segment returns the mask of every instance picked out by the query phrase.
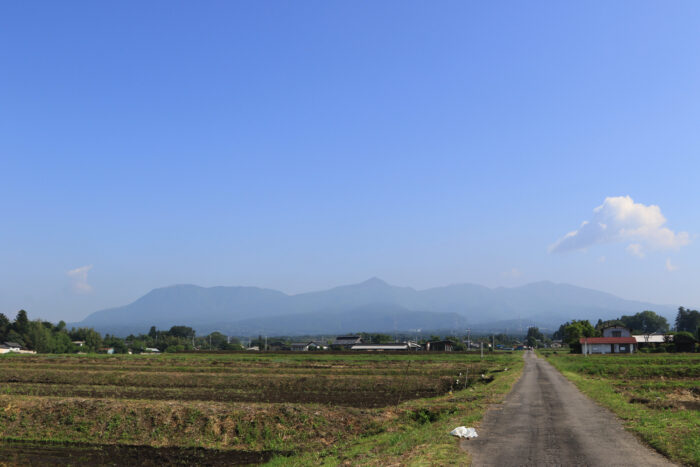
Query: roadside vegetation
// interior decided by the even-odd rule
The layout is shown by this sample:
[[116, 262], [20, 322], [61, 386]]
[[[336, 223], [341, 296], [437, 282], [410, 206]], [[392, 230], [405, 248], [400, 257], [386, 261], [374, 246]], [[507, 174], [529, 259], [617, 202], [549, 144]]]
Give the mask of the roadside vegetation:
[[304, 352], [299, 354], [281, 353], [181, 354], [155, 355], [0, 355], [0, 463], [18, 452], [40, 462], [48, 445], [53, 452], [60, 447], [80, 455], [98, 446], [110, 448], [158, 448], [158, 453], [206, 448], [196, 454], [202, 463], [213, 461], [224, 452], [229, 460], [301, 464], [310, 462], [334, 465], [348, 460], [355, 464], [384, 464], [398, 458], [443, 462], [462, 455], [448, 432], [457, 425], [477, 423], [486, 406], [508, 391], [523, 364], [520, 353], [490, 353], [482, 360], [474, 353], [369, 354]]
[[666, 353], [659, 354], [595, 355], [587, 356], [550, 351], [540, 353], [583, 392], [612, 411], [621, 418], [626, 429], [635, 434], [645, 442], [674, 461], [688, 465], [700, 466], [700, 376], [700, 354]]

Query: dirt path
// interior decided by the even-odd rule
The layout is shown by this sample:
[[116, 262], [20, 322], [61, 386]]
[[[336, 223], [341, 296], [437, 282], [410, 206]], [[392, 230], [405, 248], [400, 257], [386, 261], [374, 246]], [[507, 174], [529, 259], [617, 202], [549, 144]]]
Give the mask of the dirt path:
[[503, 403], [488, 411], [478, 431], [479, 438], [461, 441], [461, 447], [471, 453], [474, 466], [521, 466], [568, 465], [605, 466], [667, 466], [672, 464], [662, 456], [641, 444], [634, 436], [624, 430], [619, 420], [610, 412], [598, 406], [584, 395], [551, 365], [531, 352], [526, 352], [524, 373]]

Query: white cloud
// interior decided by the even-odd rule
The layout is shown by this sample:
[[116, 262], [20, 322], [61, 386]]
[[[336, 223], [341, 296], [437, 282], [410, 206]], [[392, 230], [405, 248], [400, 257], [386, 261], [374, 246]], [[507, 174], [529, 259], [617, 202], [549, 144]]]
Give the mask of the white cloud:
[[667, 258], [665, 266], [667, 271], [672, 272], [677, 270], [678, 268], [678, 266], [672, 264], [670, 258]]
[[92, 291], [92, 286], [87, 282], [88, 278], [88, 272], [92, 269], [93, 265], [86, 265], [68, 271], [67, 275], [73, 279], [73, 288], [75, 292], [80, 293], [88, 293]]
[[568, 233], [550, 247], [550, 252], [562, 252], [585, 249], [598, 244], [622, 242], [628, 244], [627, 251], [642, 258], [647, 250], [677, 249], [689, 243], [690, 239], [688, 232], [674, 232], [665, 226], [666, 220], [658, 206], [635, 203], [630, 196], [623, 197], [607, 197], [601, 206], [594, 209], [593, 216], [590, 221], [584, 221], [579, 229]]
[[606, 256], [601, 256], [598, 258], [598, 262], [601, 263], [605, 263], [606, 261]]

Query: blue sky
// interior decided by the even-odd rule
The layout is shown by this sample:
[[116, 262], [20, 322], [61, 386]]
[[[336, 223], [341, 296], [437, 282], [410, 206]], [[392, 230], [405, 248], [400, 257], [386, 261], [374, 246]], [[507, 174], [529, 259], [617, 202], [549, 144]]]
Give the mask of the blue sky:
[[[375, 2], [4, 2], [0, 10], [0, 311], [12, 316], [23, 307], [35, 318], [77, 320], [98, 309], [126, 304], [153, 288], [182, 282], [203, 285], [256, 285], [296, 293], [379, 277], [395, 284], [423, 288], [461, 282], [508, 287], [544, 279], [608, 291], [627, 298], [687, 306], [700, 306], [700, 190], [696, 189], [700, 166], [700, 5], [696, 2], [414, 2], [403, 0]], [[579, 230], [574, 240], [564, 235]]]

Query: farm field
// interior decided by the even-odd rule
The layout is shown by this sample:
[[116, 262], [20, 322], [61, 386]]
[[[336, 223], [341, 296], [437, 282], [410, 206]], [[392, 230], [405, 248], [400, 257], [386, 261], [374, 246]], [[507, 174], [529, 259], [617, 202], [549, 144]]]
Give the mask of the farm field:
[[586, 357], [582, 355], [542, 352], [541, 354], [586, 394], [618, 415], [627, 429], [637, 435], [648, 444], [673, 460], [688, 465], [700, 465], [700, 382], [700, 354], [672, 354], [596, 355]]
[[[522, 363], [520, 354], [489, 355], [482, 361], [479, 356], [459, 353], [407, 354], [293, 353], [288, 352], [112, 356], [100, 355], [8, 355], [0, 357], [0, 464], [33, 462], [108, 463], [116, 459], [148, 465], [177, 462], [192, 464], [318, 463], [336, 464], [351, 458], [353, 463], [381, 464], [390, 456], [409, 457], [434, 456], [457, 450], [447, 434], [455, 422], [477, 421], [486, 406], [501, 397], [515, 380]], [[439, 436], [431, 429], [440, 426]], [[416, 451], [416, 442], [424, 446]]]

